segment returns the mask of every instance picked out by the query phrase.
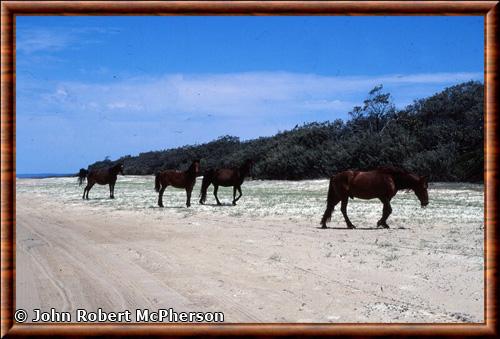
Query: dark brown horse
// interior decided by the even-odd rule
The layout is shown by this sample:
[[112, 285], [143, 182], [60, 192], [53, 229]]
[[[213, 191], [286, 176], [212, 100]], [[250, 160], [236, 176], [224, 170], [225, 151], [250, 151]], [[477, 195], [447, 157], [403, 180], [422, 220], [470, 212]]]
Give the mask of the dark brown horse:
[[[248, 159], [238, 168], [225, 168], [206, 171], [203, 178], [201, 192], [200, 204], [204, 204], [208, 188], [212, 183], [214, 187], [214, 195], [218, 206], [221, 204], [217, 196], [218, 187], [221, 186], [228, 187], [233, 186], [233, 199], [232, 204], [235, 205], [242, 195], [241, 186], [245, 178], [249, 173], [255, 161]], [[237, 198], [236, 196], [236, 191], [240, 192]]]
[[186, 206], [190, 207], [190, 202], [191, 194], [200, 170], [200, 160], [194, 160], [190, 166], [186, 171], [171, 170], [167, 170], [157, 173], [155, 177], [155, 189], [159, 194], [158, 205], [164, 208], [162, 200], [163, 194], [167, 186], [172, 186], [178, 188], [185, 188], [187, 196]]
[[109, 184], [110, 192], [110, 198], [114, 200], [114, 189], [117, 178], [118, 173], [121, 173], [123, 176], [123, 169], [124, 167], [122, 163], [119, 163], [111, 167], [103, 168], [87, 171], [85, 169], [81, 169], [79, 175], [79, 185], [81, 186], [83, 182], [87, 179], [87, 185], [84, 190], [83, 194], [82, 199], [89, 199], [88, 195], [90, 190], [96, 183], [102, 185]]
[[348, 228], [355, 228], [347, 216], [347, 210], [348, 198], [372, 199], [376, 198], [380, 199], [383, 204], [383, 211], [382, 218], [377, 222], [377, 226], [381, 226], [385, 228], [389, 228], [386, 222], [392, 211], [390, 201], [394, 197], [398, 190], [405, 189], [413, 190], [420, 201], [423, 208], [429, 204], [428, 195], [428, 184], [427, 179], [398, 168], [392, 167], [381, 167], [371, 171], [345, 171], [337, 174], [330, 178], [329, 188], [327, 202], [327, 207], [321, 221], [322, 228], [326, 228], [326, 223], [331, 220], [331, 215], [336, 205], [341, 201], [341, 210]]

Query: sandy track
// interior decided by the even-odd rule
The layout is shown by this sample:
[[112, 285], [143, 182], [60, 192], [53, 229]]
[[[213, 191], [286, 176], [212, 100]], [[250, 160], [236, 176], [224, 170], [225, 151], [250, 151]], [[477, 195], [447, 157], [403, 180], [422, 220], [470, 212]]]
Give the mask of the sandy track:
[[369, 229], [347, 230], [340, 224], [331, 223], [342, 228], [322, 230], [308, 220], [277, 218], [250, 219], [243, 216], [233, 218], [201, 212], [183, 216], [166, 208], [160, 213], [149, 214], [145, 211], [104, 210], [86, 205], [70, 206], [18, 192], [16, 238], [17, 250], [16, 307], [30, 310], [37, 308], [47, 310], [53, 307], [59, 311], [73, 311], [79, 307], [94, 311], [98, 308], [110, 311], [134, 310], [138, 308], [173, 308], [177, 311], [223, 311], [228, 322], [483, 322], [483, 270], [482, 247], [477, 245], [483, 234], [450, 238], [448, 227], [418, 227], [384, 230]]

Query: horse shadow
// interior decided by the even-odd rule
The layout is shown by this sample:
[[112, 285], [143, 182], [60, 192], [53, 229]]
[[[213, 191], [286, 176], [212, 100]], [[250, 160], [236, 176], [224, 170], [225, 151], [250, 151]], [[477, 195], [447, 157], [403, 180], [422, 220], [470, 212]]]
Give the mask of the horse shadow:
[[[108, 197], [94, 197], [96, 198], [92, 198], [87, 201], [114, 201], [117, 199], [111, 199]], [[81, 200], [83, 199], [79, 199], [77, 200]]]
[[357, 227], [353, 229], [350, 229], [346, 227], [331, 227], [323, 228], [318, 226], [316, 229], [329, 230], [354, 230], [352, 231], [359, 230], [366, 230], [364, 231], [371, 230], [404, 230], [408, 228], [402, 227], [387, 228], [379, 227]]
[[210, 204], [204, 203], [206, 204], [202, 204], [205, 206], [218, 207], [233, 207], [236, 206], [231, 203], [222, 203], [219, 205], [215, 203]]
[[149, 208], [152, 209], [156, 209], [160, 210], [165, 209], [185, 209], [187, 208], [186, 205], [172, 206], [168, 206], [160, 207], [156, 205], [150, 205]]

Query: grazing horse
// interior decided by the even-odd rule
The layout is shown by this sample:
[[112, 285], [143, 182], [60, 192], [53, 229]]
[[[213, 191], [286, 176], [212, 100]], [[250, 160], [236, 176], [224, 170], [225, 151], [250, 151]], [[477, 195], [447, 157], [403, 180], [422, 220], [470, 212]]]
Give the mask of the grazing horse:
[[81, 185], [87, 177], [87, 185], [84, 190], [83, 194], [82, 199], [89, 199], [88, 195], [90, 190], [94, 185], [96, 183], [102, 185], [109, 184], [110, 192], [110, 198], [114, 200], [114, 188], [117, 178], [118, 173], [121, 173], [123, 176], [123, 169], [124, 167], [122, 163], [119, 163], [111, 167], [103, 168], [87, 171], [85, 169], [81, 169], [79, 175], [79, 185]]
[[[242, 195], [241, 186], [245, 178], [249, 173], [254, 163], [253, 160], [248, 159], [238, 168], [225, 168], [206, 171], [203, 178], [201, 192], [200, 204], [204, 204], [208, 188], [212, 183], [214, 187], [214, 195], [218, 206], [221, 204], [217, 196], [218, 187], [221, 186], [228, 187], [233, 186], [233, 199], [232, 204], [235, 205]], [[240, 192], [237, 198], [236, 196], [236, 191]]]
[[420, 201], [423, 208], [429, 204], [427, 187], [428, 188], [427, 178], [416, 175], [405, 170], [393, 167], [381, 167], [371, 171], [354, 171], [350, 170], [339, 173], [330, 178], [327, 202], [327, 207], [321, 221], [322, 228], [326, 228], [326, 223], [331, 220], [331, 215], [336, 205], [341, 201], [341, 210], [348, 228], [355, 228], [347, 216], [347, 210], [348, 198], [372, 199], [376, 198], [380, 199], [383, 204], [383, 212], [382, 217], [377, 223], [377, 227], [381, 226], [385, 228], [389, 228], [386, 222], [392, 211], [390, 201], [394, 197], [398, 190], [404, 189], [413, 190]]
[[164, 208], [162, 200], [163, 194], [166, 188], [170, 185], [176, 188], [185, 188], [187, 196], [186, 206], [190, 207], [190, 202], [191, 194], [200, 170], [200, 160], [194, 160], [190, 166], [186, 171], [171, 170], [167, 170], [157, 173], [155, 177], [155, 189], [159, 194], [158, 205]]

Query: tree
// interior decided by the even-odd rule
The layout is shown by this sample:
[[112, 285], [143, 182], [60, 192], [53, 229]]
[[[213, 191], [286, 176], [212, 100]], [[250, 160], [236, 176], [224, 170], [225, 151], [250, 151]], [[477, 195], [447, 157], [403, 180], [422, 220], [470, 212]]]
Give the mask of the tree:
[[[255, 165], [251, 174], [257, 179], [286, 179], [297, 180], [327, 177], [342, 170], [353, 169], [366, 169], [384, 165], [400, 166], [420, 174], [431, 174], [431, 180], [452, 181], [482, 181], [484, 158], [483, 149], [484, 133], [483, 129], [484, 117], [483, 105], [484, 85], [478, 82], [467, 82], [446, 89], [430, 97], [418, 100], [401, 110], [395, 108], [390, 94], [383, 91], [382, 85], [376, 86], [371, 90], [361, 106], [354, 107], [347, 122], [339, 120], [321, 123], [315, 122], [296, 126], [292, 130], [280, 132], [273, 136], [244, 141], [240, 141], [237, 137], [226, 135], [208, 143], [142, 153], [137, 156], [127, 156], [118, 160], [124, 162], [127, 174], [151, 174], [163, 169], [186, 169], [194, 158], [201, 159], [202, 170], [225, 166], [239, 166], [247, 159], [255, 159]], [[108, 159], [94, 164], [90, 168], [109, 166], [112, 162]]]
[[395, 113], [396, 109], [392, 99], [390, 93], [383, 93], [383, 85], [377, 85], [369, 92], [368, 97], [364, 101], [362, 106], [355, 106], [349, 114], [355, 126], [364, 130], [378, 133], [382, 131], [390, 119]]

